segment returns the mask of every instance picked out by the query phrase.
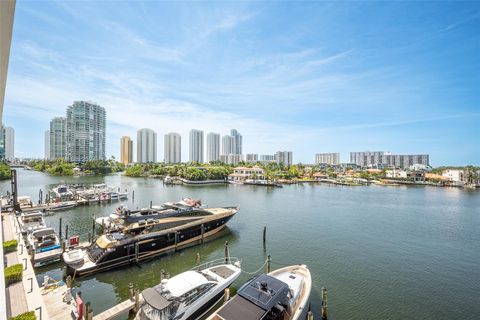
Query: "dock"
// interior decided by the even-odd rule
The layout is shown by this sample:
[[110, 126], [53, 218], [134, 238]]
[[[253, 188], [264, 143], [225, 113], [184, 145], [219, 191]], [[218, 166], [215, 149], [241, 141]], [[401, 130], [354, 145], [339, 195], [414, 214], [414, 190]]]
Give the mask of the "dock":
[[72, 318], [71, 313], [74, 308], [75, 308], [71, 302], [69, 303], [64, 302], [63, 299], [67, 291], [67, 286], [63, 283], [57, 287], [50, 289], [41, 288], [42, 295], [50, 320], [59, 320], [70, 319]]
[[[101, 313], [95, 316], [93, 316], [93, 320], [108, 320], [113, 319], [122, 314], [126, 314], [133, 310], [136, 310], [143, 300], [142, 294], [137, 291], [137, 295], [136, 295], [129, 299], [124, 301]], [[136, 303], [137, 298], [139, 303]], [[138, 298], [137, 297], [138, 294]]]

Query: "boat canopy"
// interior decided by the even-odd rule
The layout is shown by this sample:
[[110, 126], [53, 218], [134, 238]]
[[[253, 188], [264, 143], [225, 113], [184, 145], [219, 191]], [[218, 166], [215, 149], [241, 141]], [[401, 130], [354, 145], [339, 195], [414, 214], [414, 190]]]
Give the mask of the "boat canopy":
[[173, 277], [168, 280], [164, 287], [168, 290], [171, 295], [175, 297], [180, 297], [186, 293], [200, 286], [200, 285], [208, 283], [209, 281], [205, 276], [200, 273], [196, 271], [187, 271]]
[[158, 310], [162, 310], [169, 306], [172, 302], [172, 301], [166, 299], [161, 293], [157, 291], [157, 287], [159, 286], [154, 286], [156, 287], [145, 289], [142, 293], [143, 298], [145, 301], [147, 303], [154, 308]]
[[43, 229], [37, 230], [32, 232], [32, 234], [35, 238], [39, 239], [46, 236], [51, 235], [55, 235], [55, 232], [53, 228], [45, 228]]

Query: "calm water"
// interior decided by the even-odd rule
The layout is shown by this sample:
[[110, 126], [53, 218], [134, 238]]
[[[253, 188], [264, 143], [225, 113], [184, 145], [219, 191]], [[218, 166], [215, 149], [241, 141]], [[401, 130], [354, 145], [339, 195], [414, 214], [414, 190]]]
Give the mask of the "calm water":
[[[186, 197], [199, 198], [211, 207], [218, 206], [239, 205], [241, 210], [229, 223], [229, 228], [221, 238], [141, 265], [101, 274], [79, 281], [84, 299], [91, 302], [95, 313], [101, 312], [128, 297], [128, 282], [135, 282], [141, 289], [158, 284], [161, 268], [174, 275], [192, 267], [198, 251], [204, 261], [222, 257], [224, 241], [229, 240], [231, 255], [242, 259], [245, 271], [254, 271], [264, 263], [266, 254], [272, 255], [272, 268], [299, 263], [307, 264], [311, 271], [315, 290], [312, 295], [312, 306], [318, 319], [321, 286], [327, 287], [330, 317], [336, 319], [480, 319], [480, 192], [446, 188], [422, 187], [351, 187], [320, 185], [294, 185], [276, 189], [262, 187], [229, 185], [192, 187], [188, 186], [164, 186], [160, 180], [128, 177], [113, 175], [102, 177], [62, 178], [31, 171], [18, 170], [19, 195], [29, 195], [36, 201], [40, 190], [62, 182], [75, 183], [104, 183], [135, 191], [135, 198], [124, 202], [131, 208], [149, 206], [150, 199], [157, 204]], [[77, 234], [84, 238], [91, 230], [92, 214], [98, 216], [110, 214], [119, 203], [110, 203], [60, 212], [46, 218], [48, 225], [58, 229], [59, 216], [69, 225], [69, 235]], [[57, 278], [62, 276], [62, 263], [39, 269], [39, 281], [45, 273]], [[262, 244], [262, 229], [267, 225], [267, 242], [265, 250]], [[4, 193], [10, 187], [8, 181], [0, 183], [0, 190]], [[250, 278], [244, 273], [236, 284], [237, 287]]]

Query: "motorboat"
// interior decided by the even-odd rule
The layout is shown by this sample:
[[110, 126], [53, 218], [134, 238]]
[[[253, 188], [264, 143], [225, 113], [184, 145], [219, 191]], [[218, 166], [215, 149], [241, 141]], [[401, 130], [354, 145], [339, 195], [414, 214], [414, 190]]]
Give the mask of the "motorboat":
[[171, 319], [182, 320], [190, 320], [199, 319], [211, 309], [219, 300], [223, 298], [226, 289], [238, 278], [241, 273], [240, 260], [230, 257], [227, 263], [222, 259], [210, 262], [194, 269], [179, 274], [169, 279], [162, 279], [160, 283], [154, 287], [145, 289], [142, 293], [143, 302], [135, 317], [135, 320], [167, 320]]
[[32, 232], [36, 230], [46, 228], [46, 225], [43, 217], [43, 213], [41, 212], [33, 212], [29, 213], [22, 213], [18, 218], [18, 223], [22, 234], [27, 234], [28, 232]]
[[125, 192], [113, 191], [111, 192], [110, 193], [110, 197], [112, 200], [116, 200], [127, 199], [128, 197], [128, 192]]
[[53, 228], [44, 228], [42, 229], [38, 229], [28, 234], [27, 241], [31, 255], [32, 262], [35, 268], [36, 267], [59, 261], [61, 257], [63, 251], [58, 237], [55, 232]]
[[295, 265], [275, 270], [267, 274], [262, 274], [253, 278], [245, 284], [238, 290], [237, 295], [230, 300], [211, 315], [207, 320], [259, 320], [263, 319], [274, 320], [303, 320], [307, 318], [309, 300], [311, 289], [311, 276], [308, 268], [304, 265]]
[[60, 185], [51, 189], [52, 194], [53, 192], [54, 198], [55, 199], [61, 199], [59, 200], [63, 202], [65, 201], [69, 201], [73, 200], [74, 195], [72, 191], [70, 190], [68, 186], [64, 185]]
[[67, 210], [73, 208], [77, 206], [77, 202], [75, 201], [66, 201], [64, 202], [60, 202], [54, 203], [45, 210], [48, 211], [58, 211]]
[[130, 224], [119, 231], [109, 232], [102, 235], [88, 247], [84, 249], [86, 254], [83, 263], [79, 265], [67, 263], [67, 272], [78, 276], [85, 276], [119, 267], [152, 259], [154, 257], [186, 247], [202, 243], [206, 239], [213, 236], [225, 227], [227, 223], [238, 211], [237, 207], [208, 208], [199, 208], [181, 215], [164, 219], [147, 219]]
[[75, 249], [67, 250], [63, 253], [62, 258], [67, 265], [76, 266], [83, 264], [86, 251], [79, 248]]

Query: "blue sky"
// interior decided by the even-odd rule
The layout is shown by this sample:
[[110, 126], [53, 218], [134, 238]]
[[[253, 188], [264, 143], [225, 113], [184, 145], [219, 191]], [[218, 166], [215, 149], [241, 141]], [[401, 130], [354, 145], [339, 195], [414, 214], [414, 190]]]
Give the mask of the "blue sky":
[[135, 137], [137, 128], [153, 128], [158, 134], [158, 159], [163, 159], [163, 134], [173, 131], [182, 134], [182, 157], [187, 161], [188, 131], [193, 128], [227, 134], [232, 127], [237, 129], [244, 135], [244, 153], [271, 154], [278, 150], [293, 150], [295, 162], [312, 163], [316, 152], [341, 152], [341, 161], [348, 162], [350, 151], [383, 150], [395, 153], [429, 153], [432, 165], [480, 164], [480, 2], [169, 2], [17, 1], [14, 29], [4, 111], [4, 123], [16, 129], [16, 156], [43, 156], [43, 134], [53, 116], [64, 115], [66, 106], [77, 100], [91, 100], [107, 108], [107, 155], [119, 156], [119, 138], [124, 135]]

